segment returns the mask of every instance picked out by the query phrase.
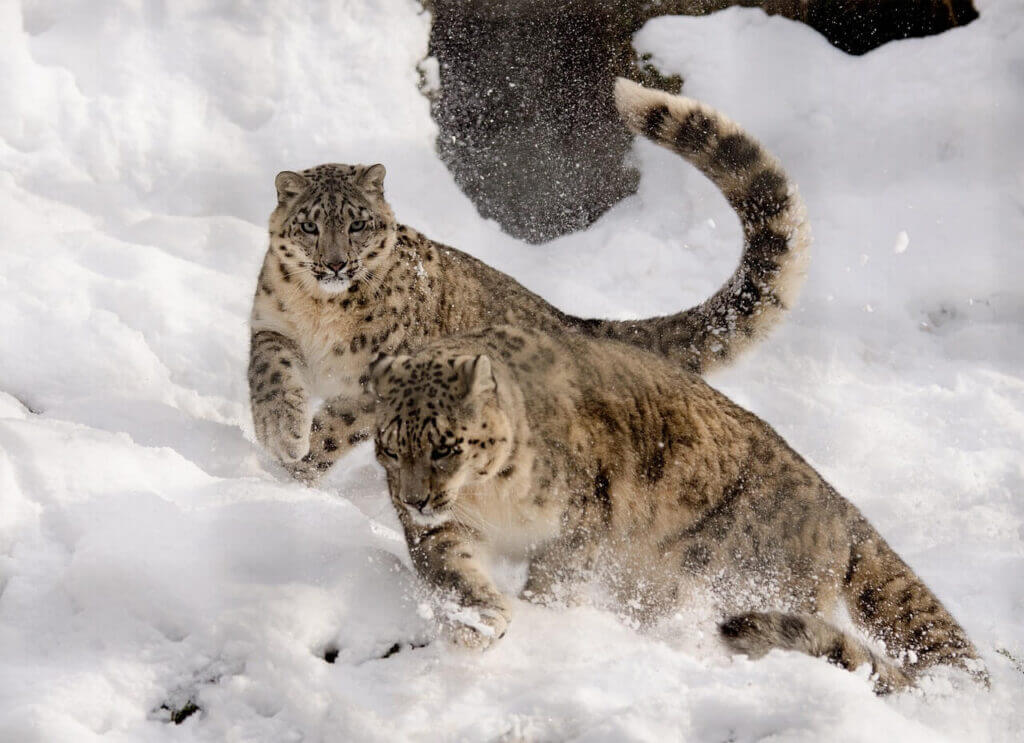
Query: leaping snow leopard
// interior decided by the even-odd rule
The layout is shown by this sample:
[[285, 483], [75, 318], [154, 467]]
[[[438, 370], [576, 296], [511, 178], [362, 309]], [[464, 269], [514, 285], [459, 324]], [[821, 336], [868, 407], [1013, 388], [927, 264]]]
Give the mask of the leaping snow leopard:
[[[725, 196], [741, 221], [745, 241], [740, 263], [726, 283], [703, 303], [673, 315], [628, 321], [581, 319], [560, 311], [509, 277], [467, 254], [435, 242], [411, 228], [398, 223], [384, 195], [385, 166], [325, 164], [299, 172], [282, 171], [275, 179], [278, 202], [269, 219], [269, 245], [257, 283], [251, 317], [250, 398], [257, 439], [299, 479], [312, 483], [351, 447], [371, 435], [373, 400], [365, 394], [370, 360], [380, 353], [399, 354], [429, 338], [446, 336], [500, 323], [619, 340], [670, 358], [682, 368], [699, 374], [726, 363], [772, 327], [793, 304], [805, 274], [810, 236], [803, 203], [776, 160], [737, 125], [707, 106], [620, 80], [615, 91], [618, 110], [630, 128], [677, 153], [707, 176]], [[310, 402], [317, 397], [326, 401], [316, 412]]]

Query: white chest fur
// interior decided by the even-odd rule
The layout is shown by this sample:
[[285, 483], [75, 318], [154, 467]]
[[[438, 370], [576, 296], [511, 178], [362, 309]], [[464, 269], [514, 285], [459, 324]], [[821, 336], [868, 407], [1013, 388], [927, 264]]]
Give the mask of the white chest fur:
[[296, 283], [286, 284], [279, 282], [274, 286], [274, 294], [270, 296], [256, 294], [251, 322], [253, 331], [267, 330], [280, 333], [296, 343], [307, 365], [309, 390], [313, 395], [327, 399], [337, 396], [356, 397], [362, 392], [359, 377], [364, 374], [369, 363], [368, 351], [364, 348], [353, 350], [351, 342], [357, 331], [360, 314], [345, 310], [329, 297], [315, 297]]
[[554, 498], [540, 506], [534, 501], [528, 489], [516, 483], [510, 483], [505, 485], [483, 489], [467, 488], [459, 495], [459, 510], [466, 515], [464, 520], [481, 533], [494, 555], [515, 559], [521, 559], [558, 535], [560, 528], [558, 512], [553, 506]]

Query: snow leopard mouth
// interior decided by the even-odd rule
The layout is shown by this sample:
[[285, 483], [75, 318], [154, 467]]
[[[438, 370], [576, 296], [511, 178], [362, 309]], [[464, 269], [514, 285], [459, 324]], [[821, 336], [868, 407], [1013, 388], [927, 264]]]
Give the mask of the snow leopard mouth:
[[405, 504], [406, 510], [414, 524], [424, 527], [432, 527], [441, 525], [451, 519], [451, 511], [446, 507], [438, 508], [428, 505], [421, 510], [411, 505]]
[[346, 275], [339, 275], [332, 274], [318, 277], [317, 281], [320, 288], [327, 293], [338, 293], [345, 290], [350, 285], [351, 281], [350, 277]]

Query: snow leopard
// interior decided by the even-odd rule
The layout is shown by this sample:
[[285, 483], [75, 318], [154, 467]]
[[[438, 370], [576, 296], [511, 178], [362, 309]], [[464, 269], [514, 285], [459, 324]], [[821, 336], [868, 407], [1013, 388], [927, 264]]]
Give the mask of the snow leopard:
[[[314, 484], [347, 450], [371, 434], [373, 401], [365, 394], [370, 360], [379, 353], [399, 353], [423, 341], [501, 322], [618, 340], [664, 355], [681, 367], [701, 374], [725, 363], [768, 331], [793, 304], [806, 272], [810, 235], [804, 204], [777, 161], [737, 125], [708, 106], [619, 79], [614, 93], [618, 110], [629, 128], [672, 150], [697, 167], [719, 188], [739, 217], [745, 238], [740, 264], [725, 284], [701, 304], [668, 316], [626, 321], [584, 319], [564, 313], [508, 276], [461, 251], [436, 242], [397, 221], [384, 194], [385, 166], [325, 164], [299, 172], [284, 171], [275, 178], [278, 202], [269, 219], [269, 245], [258, 279], [250, 320], [251, 340], [248, 380], [256, 439], [297, 478]], [[325, 401], [314, 412], [314, 400]]]
[[[528, 562], [523, 598], [544, 603], [584, 581], [595, 580], [637, 621], [649, 622], [701, 596], [709, 597], [720, 620], [719, 635], [730, 650], [757, 658], [776, 648], [802, 651], [850, 670], [869, 663], [878, 693], [900, 690], [937, 663], [959, 666], [983, 681], [987, 675], [965, 630], [867, 520], [768, 425], [671, 360], [620, 342], [565, 332], [504, 325], [431, 341], [407, 354], [381, 357], [371, 365], [371, 386], [376, 396], [375, 449], [417, 573], [452, 607], [444, 624], [457, 644], [483, 648], [500, 639], [509, 627], [513, 604], [495, 584], [489, 567], [497, 557]], [[842, 606], [856, 625], [886, 647], [883, 654], [832, 622]]]

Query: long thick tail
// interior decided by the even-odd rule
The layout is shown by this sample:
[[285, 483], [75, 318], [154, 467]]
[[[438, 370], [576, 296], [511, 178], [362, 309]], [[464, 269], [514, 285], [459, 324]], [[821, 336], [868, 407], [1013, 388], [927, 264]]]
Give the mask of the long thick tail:
[[790, 183], [777, 161], [740, 127], [710, 107], [693, 100], [648, 89], [620, 77], [615, 86], [615, 102], [628, 127], [679, 154], [708, 177], [726, 197], [743, 224], [744, 248], [739, 266], [725, 284], [702, 304], [673, 315], [634, 321], [581, 321], [583, 330], [635, 344], [676, 359], [699, 374], [727, 362], [771, 328], [794, 303], [805, 275], [811, 236], [803, 204], [794, 185]]
[[[884, 644], [890, 658], [877, 654], [857, 639], [815, 616], [768, 612], [750, 612], [731, 617], [719, 626], [722, 639], [733, 650], [757, 659], [774, 648], [800, 651], [816, 657], [821, 657], [850, 670], [869, 662], [875, 678], [876, 691], [883, 693], [900, 689], [910, 684], [925, 669], [940, 664], [963, 668], [979, 683], [988, 684], [988, 675], [965, 631], [928, 588], [861, 516], [853, 525], [854, 540], [841, 591], [851, 617], [859, 627]], [[902, 665], [897, 665], [893, 658], [900, 658]]]
[[889, 660], [875, 653], [862, 642], [818, 617], [804, 614], [788, 614], [780, 612], [749, 612], [731, 617], [719, 626], [720, 633], [727, 646], [734, 652], [744, 654], [753, 659], [760, 658], [773, 649], [793, 650], [819, 657], [848, 670], [853, 670], [866, 663], [870, 665], [876, 692], [881, 694], [899, 690], [909, 686], [912, 680], [903, 670]]

